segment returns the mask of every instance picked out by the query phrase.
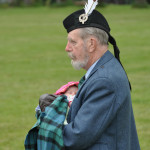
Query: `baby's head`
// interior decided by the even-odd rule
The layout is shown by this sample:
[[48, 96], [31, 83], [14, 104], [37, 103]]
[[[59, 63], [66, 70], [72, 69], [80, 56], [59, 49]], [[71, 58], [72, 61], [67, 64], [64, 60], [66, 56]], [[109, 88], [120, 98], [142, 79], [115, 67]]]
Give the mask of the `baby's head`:
[[68, 88], [64, 94], [67, 96], [70, 95], [76, 95], [77, 91], [78, 91], [78, 87], [76, 85], [72, 85], [74, 86], [71, 86]]
[[73, 100], [78, 90], [78, 86], [79, 82], [75, 82], [71, 81], [73, 82], [68, 82], [67, 84], [62, 86], [61, 88], [57, 90], [55, 94], [58, 95], [66, 94], [64, 95], [66, 95], [68, 100], [69, 100], [69, 107], [70, 107]]
[[71, 81], [73, 82], [68, 82], [68, 83], [64, 85], [54, 93], [57, 95], [60, 95], [65, 94], [66, 96], [69, 95], [75, 95], [76, 94], [78, 90], [78, 86], [79, 82], [75, 82]]

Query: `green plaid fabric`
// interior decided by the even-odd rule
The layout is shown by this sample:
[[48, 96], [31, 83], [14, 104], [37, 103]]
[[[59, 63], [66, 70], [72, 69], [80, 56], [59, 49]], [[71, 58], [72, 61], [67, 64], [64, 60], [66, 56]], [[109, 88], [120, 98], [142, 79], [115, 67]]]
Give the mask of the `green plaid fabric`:
[[62, 150], [64, 149], [63, 138], [62, 129], [63, 125], [66, 115], [68, 105], [68, 101], [66, 96], [58, 96], [51, 104], [45, 108], [45, 112], [40, 112], [39, 115], [37, 113], [37, 121], [35, 124], [28, 133], [26, 137], [24, 145], [25, 145], [25, 150]]

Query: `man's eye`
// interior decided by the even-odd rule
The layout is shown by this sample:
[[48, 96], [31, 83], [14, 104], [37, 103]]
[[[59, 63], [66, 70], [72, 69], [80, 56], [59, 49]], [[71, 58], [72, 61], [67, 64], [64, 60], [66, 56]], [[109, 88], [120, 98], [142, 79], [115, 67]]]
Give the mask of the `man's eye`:
[[71, 41], [72, 44], [76, 44], [76, 41]]

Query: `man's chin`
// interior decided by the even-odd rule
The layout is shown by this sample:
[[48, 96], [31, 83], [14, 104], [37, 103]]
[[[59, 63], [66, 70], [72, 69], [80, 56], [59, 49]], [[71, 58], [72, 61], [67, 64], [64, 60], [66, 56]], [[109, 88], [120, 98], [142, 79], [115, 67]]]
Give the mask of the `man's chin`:
[[71, 63], [73, 67], [75, 70], [79, 70], [85, 66], [83, 64], [79, 62], [75, 62], [72, 60], [71, 59]]
[[82, 68], [80, 67], [73, 66], [74, 69], [76, 70], [80, 70]]

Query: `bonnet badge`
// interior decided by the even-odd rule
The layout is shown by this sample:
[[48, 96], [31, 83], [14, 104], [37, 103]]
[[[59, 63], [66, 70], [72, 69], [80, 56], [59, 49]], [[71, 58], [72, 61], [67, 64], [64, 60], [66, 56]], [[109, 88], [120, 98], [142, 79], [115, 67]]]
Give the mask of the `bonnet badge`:
[[88, 3], [85, 4], [85, 9], [84, 7], [85, 13], [80, 15], [79, 18], [79, 23], [80, 21], [83, 25], [88, 19], [88, 16], [92, 13], [98, 3], [98, 0], [88, 0]]
[[80, 21], [83, 25], [88, 19], [88, 15], [86, 14], [81, 14], [79, 17], [79, 23]]

